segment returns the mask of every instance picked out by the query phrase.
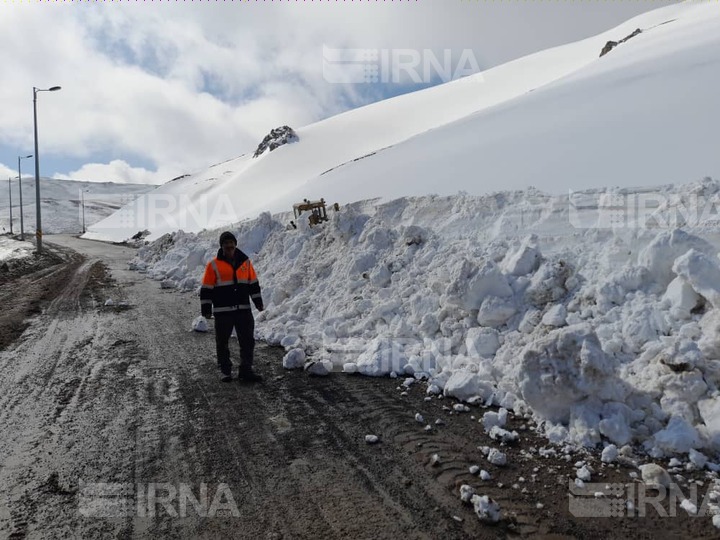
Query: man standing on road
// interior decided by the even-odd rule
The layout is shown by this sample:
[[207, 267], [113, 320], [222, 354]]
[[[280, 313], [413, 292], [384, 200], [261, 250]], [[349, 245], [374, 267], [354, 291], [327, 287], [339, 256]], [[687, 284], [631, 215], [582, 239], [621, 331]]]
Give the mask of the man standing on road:
[[207, 264], [203, 278], [200, 294], [202, 315], [209, 318], [215, 315], [215, 332], [218, 363], [221, 371], [221, 381], [226, 382], [231, 381], [232, 363], [230, 359], [229, 342], [234, 327], [236, 331], [240, 347], [240, 358], [239, 379], [250, 382], [260, 382], [263, 378], [252, 371], [254, 351], [254, 322], [250, 302], [251, 298], [259, 312], [264, 310], [260, 287], [255, 270], [247, 255], [237, 248], [237, 240], [233, 234], [226, 231], [220, 235], [220, 248], [216, 257]]

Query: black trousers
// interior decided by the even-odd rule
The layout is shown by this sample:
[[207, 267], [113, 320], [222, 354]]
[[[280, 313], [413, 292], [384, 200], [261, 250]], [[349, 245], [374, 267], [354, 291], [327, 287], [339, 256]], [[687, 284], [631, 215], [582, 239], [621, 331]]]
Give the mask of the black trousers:
[[232, 363], [230, 359], [229, 341], [234, 327], [236, 331], [240, 348], [240, 373], [249, 373], [252, 369], [255, 342], [254, 337], [254, 319], [250, 309], [227, 313], [215, 314], [215, 332], [218, 364], [223, 374], [231, 374]]

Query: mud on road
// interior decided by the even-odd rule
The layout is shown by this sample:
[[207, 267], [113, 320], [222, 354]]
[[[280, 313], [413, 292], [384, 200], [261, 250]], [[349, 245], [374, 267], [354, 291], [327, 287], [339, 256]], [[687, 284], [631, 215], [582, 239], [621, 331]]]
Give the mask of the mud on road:
[[[568, 511], [568, 480], [574, 477], [574, 460], [590, 460], [598, 473], [594, 481], [629, 483], [628, 469], [601, 466], [596, 455], [575, 454], [569, 463], [561, 456], [540, 458], [530, 450], [547, 445], [523, 418], [512, 418], [510, 428], [519, 430], [520, 442], [505, 448], [509, 465], [499, 468], [488, 463], [478, 446], [495, 446], [477, 421], [485, 411], [477, 406], [465, 413], [454, 413], [450, 400], [434, 398], [427, 402], [423, 384], [401, 389], [395, 380], [333, 374], [326, 378], [311, 378], [303, 372], [285, 372], [281, 366], [282, 350], [258, 344], [255, 365], [266, 381], [258, 385], [219, 382], [212, 334], [191, 333], [190, 323], [200, 310], [196, 295], [161, 290], [159, 284], [125, 268], [133, 250], [63, 237], [55, 238], [63, 263], [47, 267], [46, 274], [18, 278], [53, 293], [36, 301], [42, 312], [29, 319], [23, 333], [0, 352], [0, 538], [240, 538], [257, 539], [384, 538], [712, 538], [716, 534], [708, 517], [693, 519], [679, 511], [677, 518], [574, 518]], [[461, 484], [469, 484], [498, 501], [504, 516], [498, 525], [485, 525], [458, 498]], [[490, 472], [494, 479], [484, 482], [467, 471], [475, 463]], [[428, 431], [413, 418], [419, 411], [432, 427]], [[376, 445], [365, 443], [367, 433], [380, 437]]]

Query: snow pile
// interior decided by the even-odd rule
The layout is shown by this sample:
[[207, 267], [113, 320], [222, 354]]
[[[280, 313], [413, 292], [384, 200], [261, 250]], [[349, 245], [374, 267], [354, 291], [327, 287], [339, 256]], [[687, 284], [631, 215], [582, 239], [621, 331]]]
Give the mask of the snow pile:
[[[701, 450], [716, 454], [720, 449], [720, 311], [716, 306], [720, 285], [717, 240], [701, 226], [682, 230], [571, 228], [567, 197], [546, 197], [543, 204], [555, 210], [535, 213], [535, 222], [517, 211], [531, 193], [511, 192], [486, 196], [405, 198], [378, 205], [368, 201], [343, 207], [324, 226], [289, 230], [268, 214], [233, 228], [241, 248], [251, 256], [260, 276], [267, 310], [258, 315], [257, 337], [304, 353], [319, 371], [341, 371], [375, 376], [396, 375], [427, 380], [429, 394], [439, 393], [471, 403], [494, 404], [518, 414], [532, 413], [549, 439], [591, 446], [641, 444], [650, 455], [658, 456]], [[218, 231], [206, 231], [197, 235], [177, 232], [140, 249], [133, 266], [159, 282], [170, 281], [183, 290], [196, 290], [205, 262], [216, 254]], [[503, 427], [507, 412], [484, 414], [484, 428]], [[717, 186], [717, 182], [707, 180], [669, 190], [678, 192]], [[720, 204], [719, 189], [712, 200]], [[300, 367], [294, 351], [292, 365]]]
[[8, 261], [22, 259], [31, 256], [35, 248], [34, 244], [27, 242], [23, 242], [0, 236], [0, 264], [6, 264]]

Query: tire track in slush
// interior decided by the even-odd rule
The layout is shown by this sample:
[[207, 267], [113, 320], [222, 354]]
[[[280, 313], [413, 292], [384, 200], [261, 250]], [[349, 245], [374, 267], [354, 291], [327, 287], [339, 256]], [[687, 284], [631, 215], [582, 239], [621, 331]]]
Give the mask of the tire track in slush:
[[[401, 521], [418, 537], [435, 537], [438, 533], [448, 538], [463, 538], [466, 534], [483, 535], [482, 527], [474, 521], [460, 526], [449, 517], [456, 512], [459, 502], [449, 491], [431, 479], [420, 459], [408, 459], [394, 441], [394, 433], [401, 434], [407, 432], [417, 436], [412, 427], [401, 428], [403, 417], [408, 418], [408, 405], [394, 399], [385, 392], [370, 391], [361, 379], [337, 375], [321, 380], [306, 378], [303, 374], [291, 373], [282, 379], [280, 392], [293, 425], [309, 419], [324, 432], [325, 447], [328, 452], [334, 452], [338, 459], [354, 472], [365, 488], [359, 497], [366, 500], [374, 494], [394, 512], [393, 521]], [[372, 448], [365, 443], [364, 435], [371, 432], [382, 436], [383, 444]], [[286, 443], [286, 452], [292, 457], [295, 440], [290, 437]], [[435, 507], [448, 517], [447, 521], [437, 520]], [[420, 434], [422, 440], [429, 438]]]
[[[382, 441], [391, 441], [410, 458], [409, 462], [417, 465], [445, 491], [439, 494], [433, 489], [428, 490], [439, 499], [451, 492], [453, 499], [446, 504], [449, 515], [466, 515], [466, 522], [477, 524], [477, 519], [472, 512], [466, 510], [459, 504], [459, 489], [462, 484], [478, 485], [478, 478], [469, 473], [469, 466], [479, 463], [484, 459], [477, 447], [469, 442], [467, 437], [460, 437], [446, 431], [441, 435], [436, 427], [426, 432], [415, 420], [411, 405], [388, 390], [387, 385], [383, 389], [373, 384], [367, 385], [357, 378], [348, 378], [337, 385], [325, 384], [320, 387], [321, 398], [316, 400], [312, 410], [316, 413], [323, 410], [330, 405], [345, 408], [348, 419], [362, 414], [362, 423], [367, 425], [370, 432], [380, 435]], [[493, 534], [500, 530], [521, 537], [531, 537], [541, 532], [538, 519], [533, 513], [533, 505], [517, 498], [517, 494], [507, 489], [498, 489], [490, 485], [482, 485], [479, 490], [493, 497], [500, 505], [506, 518], [505, 530], [502, 523], [499, 527], [470, 527], [466, 534]], [[352, 443], [339, 432], [338, 439], [342, 441], [341, 446], [347, 447]], [[432, 465], [432, 457], [436, 453], [442, 458], [438, 464]]]

